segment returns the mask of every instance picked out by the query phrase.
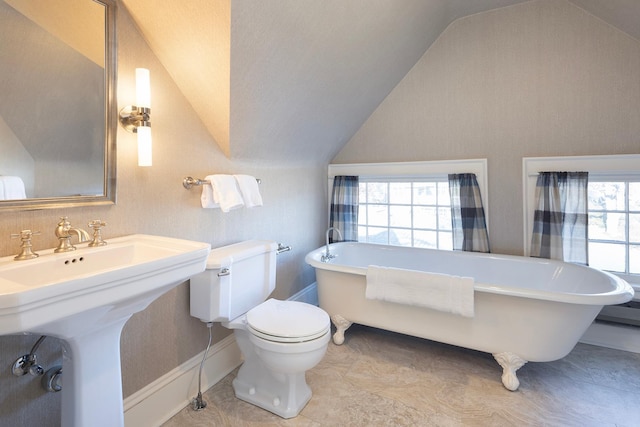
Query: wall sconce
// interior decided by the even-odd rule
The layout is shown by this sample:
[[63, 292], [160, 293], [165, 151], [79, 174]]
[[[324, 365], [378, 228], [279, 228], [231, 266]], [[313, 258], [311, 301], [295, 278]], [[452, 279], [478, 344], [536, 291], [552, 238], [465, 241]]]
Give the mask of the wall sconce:
[[119, 117], [121, 125], [128, 131], [137, 134], [138, 152], [138, 166], [152, 166], [152, 144], [150, 114], [150, 85], [149, 70], [141, 68], [136, 68], [136, 106], [125, 106], [120, 112]]

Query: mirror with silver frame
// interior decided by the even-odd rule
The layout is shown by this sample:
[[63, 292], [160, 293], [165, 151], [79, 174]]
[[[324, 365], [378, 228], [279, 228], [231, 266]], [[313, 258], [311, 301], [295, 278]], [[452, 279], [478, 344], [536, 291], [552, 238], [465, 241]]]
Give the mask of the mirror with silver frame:
[[116, 71], [115, 0], [0, 0], [0, 210], [38, 209], [115, 203], [116, 183], [116, 128], [117, 124], [116, 89]]

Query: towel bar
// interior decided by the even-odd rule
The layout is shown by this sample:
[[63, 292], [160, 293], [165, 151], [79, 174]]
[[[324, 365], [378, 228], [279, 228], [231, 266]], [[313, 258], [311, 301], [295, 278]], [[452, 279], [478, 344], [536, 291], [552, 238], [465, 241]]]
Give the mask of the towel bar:
[[[196, 179], [192, 177], [188, 176], [190, 177], [185, 177], [183, 180], [183, 185], [186, 189], [190, 189], [194, 186], [201, 186], [206, 184], [210, 184], [210, 181], [201, 179]], [[259, 184], [261, 183], [261, 179], [256, 178], [257, 183]]]

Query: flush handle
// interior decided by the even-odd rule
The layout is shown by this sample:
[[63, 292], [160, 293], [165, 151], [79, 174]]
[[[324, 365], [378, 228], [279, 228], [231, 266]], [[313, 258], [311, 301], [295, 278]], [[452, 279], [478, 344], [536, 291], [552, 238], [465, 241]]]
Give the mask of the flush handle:
[[222, 268], [218, 274], [218, 277], [226, 276], [230, 275], [230, 269], [228, 268]]

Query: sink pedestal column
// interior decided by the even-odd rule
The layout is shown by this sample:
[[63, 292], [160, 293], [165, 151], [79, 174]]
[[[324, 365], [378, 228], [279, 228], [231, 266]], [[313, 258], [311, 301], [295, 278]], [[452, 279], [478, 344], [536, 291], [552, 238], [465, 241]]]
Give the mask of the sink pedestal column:
[[65, 339], [63, 351], [62, 427], [123, 427], [124, 423], [120, 352], [120, 337], [123, 326], [130, 317], [129, 316], [95, 327], [80, 335]]

